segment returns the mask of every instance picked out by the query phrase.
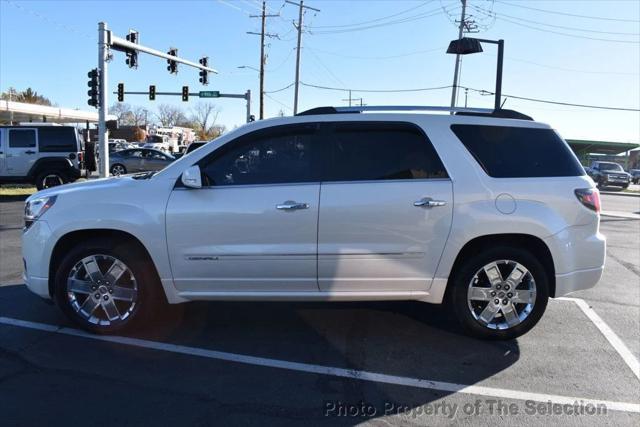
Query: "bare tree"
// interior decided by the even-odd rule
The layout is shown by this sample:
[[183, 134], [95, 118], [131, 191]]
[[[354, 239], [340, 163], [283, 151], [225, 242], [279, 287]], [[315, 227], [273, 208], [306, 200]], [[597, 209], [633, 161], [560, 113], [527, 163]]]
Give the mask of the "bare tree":
[[114, 103], [109, 109], [109, 114], [112, 114], [116, 116], [117, 121], [119, 125], [123, 125], [127, 124], [131, 119], [131, 114], [132, 114], [130, 105], [125, 103]]
[[173, 105], [167, 104], [160, 104], [158, 107], [158, 111], [156, 115], [162, 126], [166, 127], [170, 127], [176, 125], [177, 123], [185, 121], [185, 116], [181, 108]]
[[150, 114], [149, 110], [143, 107], [138, 106], [134, 108], [131, 112], [131, 125], [138, 127], [142, 125], [148, 125], [148, 118]]
[[[220, 111], [213, 103], [208, 103], [200, 102], [193, 108], [191, 116], [192, 121], [197, 123], [200, 131], [204, 134], [209, 133], [210, 129], [215, 125]], [[208, 122], [211, 121], [211, 124]]]

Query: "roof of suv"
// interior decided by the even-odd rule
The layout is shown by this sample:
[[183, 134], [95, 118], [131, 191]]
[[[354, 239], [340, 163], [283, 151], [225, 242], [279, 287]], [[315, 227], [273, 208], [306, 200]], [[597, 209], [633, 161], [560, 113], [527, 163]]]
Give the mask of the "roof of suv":
[[329, 106], [327, 107], [318, 107], [301, 112], [295, 115], [299, 116], [323, 115], [334, 114], [349, 114], [367, 112], [406, 111], [445, 111], [454, 112], [456, 115], [514, 119], [526, 120], [533, 121], [533, 118], [529, 116], [514, 110], [504, 109], [496, 109], [465, 108], [430, 106], [377, 106], [335, 107]]

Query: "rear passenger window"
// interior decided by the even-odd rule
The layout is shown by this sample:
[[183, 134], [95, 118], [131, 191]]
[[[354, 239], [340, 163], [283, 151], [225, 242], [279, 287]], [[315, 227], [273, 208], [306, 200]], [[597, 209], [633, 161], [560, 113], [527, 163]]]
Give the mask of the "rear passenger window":
[[31, 129], [10, 129], [9, 132], [9, 147], [16, 148], [31, 148], [36, 147], [36, 139], [35, 130]]
[[360, 123], [335, 123], [334, 128], [329, 137], [332, 147], [325, 180], [334, 181], [393, 180], [447, 178], [447, 174], [443, 165], [427, 136], [416, 126], [404, 123]]
[[76, 129], [72, 127], [62, 127], [52, 126], [39, 128], [39, 152], [74, 152], [78, 151], [76, 136]]
[[567, 144], [554, 130], [517, 127], [472, 125], [452, 125], [451, 129], [489, 176], [499, 178], [580, 176], [585, 174], [584, 170]]

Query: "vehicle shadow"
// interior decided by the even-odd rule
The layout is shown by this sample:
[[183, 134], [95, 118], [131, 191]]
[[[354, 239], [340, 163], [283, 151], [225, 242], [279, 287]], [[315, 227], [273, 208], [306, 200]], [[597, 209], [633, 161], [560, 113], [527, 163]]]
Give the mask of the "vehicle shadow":
[[[199, 302], [175, 306], [165, 312], [157, 321], [127, 335], [133, 337], [236, 354], [419, 379], [466, 385], [472, 385], [487, 379], [508, 368], [520, 358], [518, 341], [501, 342], [476, 340], [463, 335], [447, 314], [446, 308], [418, 302], [356, 302], [352, 303], [252, 302]], [[190, 357], [187, 366], [183, 357], [170, 353], [156, 352], [109, 343], [80, 342], [81, 351], [74, 357], [75, 350], [54, 343], [61, 338], [50, 336], [51, 350], [46, 356], [52, 360], [64, 359], [63, 364], [84, 363], [83, 358], [91, 357], [99, 372], [100, 366], [118, 364], [125, 374], [144, 382], [148, 389], [186, 390], [193, 394], [206, 384], [208, 394], [222, 400], [226, 398], [244, 402], [270, 402], [279, 408], [284, 418], [276, 417], [275, 421], [299, 422], [305, 420], [351, 425], [382, 417], [388, 405], [402, 405], [406, 410], [424, 405], [447, 396], [450, 392], [395, 385], [327, 375], [315, 375], [283, 369], [261, 368], [245, 364], [223, 364], [204, 358]], [[2, 316], [73, 327], [55, 307], [42, 303], [23, 286], [0, 287], [0, 312]], [[327, 407], [337, 402], [347, 405], [365, 402], [376, 410], [375, 414], [355, 417], [336, 417], [337, 413], [327, 413]], [[259, 420], [272, 409], [256, 409], [238, 415], [235, 421], [251, 419]], [[209, 420], [214, 422], [220, 414], [208, 407]], [[113, 394], [110, 403], [117, 406], [120, 394]], [[175, 403], [170, 410], [179, 411], [182, 404]], [[223, 386], [230, 381], [234, 383], [234, 387]], [[99, 345], [107, 345], [109, 350], [100, 349]]]

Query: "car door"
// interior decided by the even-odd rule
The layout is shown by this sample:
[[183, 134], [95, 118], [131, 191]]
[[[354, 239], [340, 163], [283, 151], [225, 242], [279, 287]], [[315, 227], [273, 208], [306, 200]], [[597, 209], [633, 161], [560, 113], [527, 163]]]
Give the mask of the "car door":
[[123, 155], [125, 166], [128, 172], [137, 172], [145, 170], [144, 165], [145, 160], [144, 155], [145, 150], [141, 149], [134, 149], [123, 152]]
[[9, 128], [6, 131], [8, 141], [5, 154], [5, 163], [8, 176], [26, 176], [37, 159], [37, 131], [33, 128]]
[[149, 150], [145, 159], [146, 166], [147, 170], [156, 171], [160, 170], [170, 163], [170, 158], [162, 152], [151, 150]]
[[218, 291], [233, 292], [317, 292], [317, 225], [320, 187], [316, 135], [316, 124], [279, 126], [253, 132], [226, 144], [207, 156], [198, 163], [202, 170], [204, 185], [202, 189], [189, 189], [178, 186], [172, 191], [166, 210], [166, 228], [168, 247], [175, 286], [181, 291], [202, 292]]
[[318, 242], [318, 283], [321, 291], [423, 291], [429, 288], [445, 245], [452, 221], [452, 184], [435, 150], [424, 132], [415, 125], [406, 123], [354, 122], [332, 124], [322, 136], [324, 142], [331, 147], [331, 158], [321, 189]]

